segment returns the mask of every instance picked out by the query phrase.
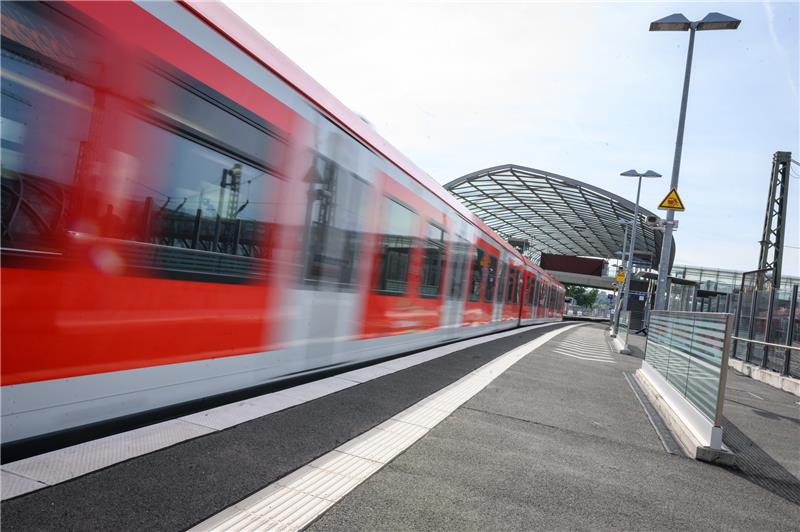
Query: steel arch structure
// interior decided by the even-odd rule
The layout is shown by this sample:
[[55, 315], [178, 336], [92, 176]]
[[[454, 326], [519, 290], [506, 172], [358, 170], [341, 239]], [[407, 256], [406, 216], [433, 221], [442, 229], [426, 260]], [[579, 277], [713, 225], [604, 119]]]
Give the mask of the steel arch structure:
[[[633, 202], [594, 186], [571, 178], [519, 165], [507, 164], [476, 171], [443, 185], [466, 206], [494, 230], [507, 239], [527, 239], [530, 245], [527, 254], [538, 263], [542, 253], [599, 257], [610, 259], [619, 257], [624, 247], [624, 227], [618, 221], [632, 219], [635, 206]], [[656, 269], [659, 262], [663, 234], [646, 221], [648, 217], [658, 217], [640, 206], [634, 263], [641, 268]]]

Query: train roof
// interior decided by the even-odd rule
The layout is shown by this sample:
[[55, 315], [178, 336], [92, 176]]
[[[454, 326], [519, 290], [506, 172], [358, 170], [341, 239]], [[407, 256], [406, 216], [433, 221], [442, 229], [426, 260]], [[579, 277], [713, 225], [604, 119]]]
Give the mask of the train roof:
[[369, 126], [357, 115], [233, 11], [222, 3], [199, 0], [182, 0], [182, 4], [208, 23], [266, 68], [289, 84], [318, 107], [323, 110], [342, 127], [392, 162], [472, 223], [488, 234], [493, 236], [498, 243], [538, 272], [552, 277], [521, 254], [478, 217], [470, 211], [439, 183], [415, 164]]

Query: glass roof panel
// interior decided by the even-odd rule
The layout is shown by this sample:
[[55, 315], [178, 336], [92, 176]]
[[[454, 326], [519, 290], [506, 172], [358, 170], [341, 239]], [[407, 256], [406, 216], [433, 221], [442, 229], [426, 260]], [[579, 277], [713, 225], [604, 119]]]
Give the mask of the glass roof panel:
[[[537, 261], [541, 253], [578, 254], [610, 259], [616, 258], [624, 246], [624, 227], [619, 224], [619, 219], [632, 219], [634, 204], [630, 201], [586, 183], [562, 176], [516, 165], [505, 165], [475, 172], [446, 184], [445, 187], [503, 237], [527, 237], [530, 241], [529, 256]], [[656, 269], [660, 252], [662, 233], [654, 230], [647, 224], [647, 217], [655, 215], [640, 207], [636, 248], [637, 259], [648, 257], [650, 269]]]

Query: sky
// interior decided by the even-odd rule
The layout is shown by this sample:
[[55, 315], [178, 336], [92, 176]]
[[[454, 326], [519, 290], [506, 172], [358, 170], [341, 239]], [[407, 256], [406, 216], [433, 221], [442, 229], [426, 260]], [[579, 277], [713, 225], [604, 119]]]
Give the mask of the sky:
[[[648, 32], [650, 21], [680, 12], [697, 21], [713, 10], [743, 20], [737, 31], [699, 31], [696, 37], [679, 185], [686, 212], [677, 213], [676, 263], [748, 271], [757, 266], [773, 153], [788, 150], [800, 162], [800, 2], [695, 3], [647, 2], [227, 2], [229, 6], [352, 110], [365, 117], [381, 135], [442, 184], [476, 170], [510, 162], [575, 178], [635, 201], [636, 179], [618, 176], [623, 170], [653, 170], [666, 177], [643, 182], [641, 205], [652, 211], [669, 190], [689, 32]], [[800, 275], [800, 166], [792, 164], [783, 275]]]

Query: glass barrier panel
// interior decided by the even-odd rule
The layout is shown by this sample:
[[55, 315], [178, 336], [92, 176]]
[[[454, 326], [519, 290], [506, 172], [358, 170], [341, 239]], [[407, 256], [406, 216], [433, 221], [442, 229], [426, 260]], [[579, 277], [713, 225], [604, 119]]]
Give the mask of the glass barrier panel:
[[[746, 290], [741, 296], [742, 302], [739, 316], [737, 316], [738, 323], [737, 336], [741, 338], [747, 338], [749, 333], [751, 317], [750, 316], [751, 306], [754, 294], [753, 290]], [[737, 341], [736, 349], [732, 356], [738, 359], [744, 359], [747, 351], [747, 342]]]
[[[789, 315], [791, 308], [791, 301], [792, 289], [782, 289], [776, 292], [773, 307], [771, 324], [768, 337], [765, 341], [772, 344], [784, 345], [787, 338], [788, 329], [790, 322]], [[767, 347], [767, 368], [773, 371], [782, 372], [784, 364], [785, 352], [785, 348]]]
[[674, 388], [711, 421], [715, 421], [717, 401], [720, 391], [719, 387], [724, 354], [729, 315], [717, 313], [653, 311], [650, 318], [650, 324], [645, 356], [645, 360], [669, 382]]
[[[767, 319], [769, 302], [773, 291], [765, 290], [755, 292], [756, 302], [756, 306], [754, 318], [755, 322], [753, 330], [753, 339], [760, 341], [766, 341], [767, 323]], [[751, 348], [751, 353], [749, 362], [756, 365], [761, 365], [763, 358], [763, 346], [754, 343]]]
[[617, 335], [621, 340], [623, 337], [623, 335], [627, 335], [629, 326], [630, 318], [631, 311], [625, 311], [620, 314], [620, 317], [617, 331]]
[[[790, 350], [790, 357], [788, 374], [792, 377], [796, 378], [800, 378], [800, 350]], [[800, 346], [800, 296], [798, 296], [798, 302], [795, 309], [794, 320], [793, 335], [791, 345], [794, 346]]]

